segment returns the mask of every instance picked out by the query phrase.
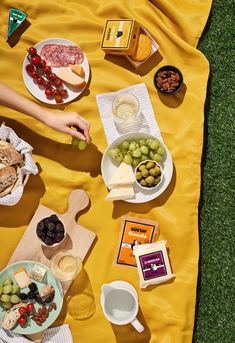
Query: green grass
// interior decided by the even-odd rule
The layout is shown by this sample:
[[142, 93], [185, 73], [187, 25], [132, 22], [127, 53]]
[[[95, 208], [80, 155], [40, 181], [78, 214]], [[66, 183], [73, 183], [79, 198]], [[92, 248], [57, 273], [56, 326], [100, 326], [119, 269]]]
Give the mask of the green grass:
[[205, 112], [204, 150], [202, 160], [202, 182], [199, 223], [200, 231], [200, 266], [195, 327], [193, 343], [235, 343], [234, 324], [235, 320], [234, 315], [235, 302], [234, 295], [235, 289], [234, 276], [235, 272], [234, 265], [234, 233], [235, 223], [233, 219], [234, 207], [234, 187], [235, 181], [233, 172], [234, 168], [234, 117], [235, 111], [234, 94], [235, 76], [234, 23], [232, 22], [233, 0], [214, 0], [211, 14], [206, 28], [199, 44], [199, 48], [209, 60], [211, 68]]

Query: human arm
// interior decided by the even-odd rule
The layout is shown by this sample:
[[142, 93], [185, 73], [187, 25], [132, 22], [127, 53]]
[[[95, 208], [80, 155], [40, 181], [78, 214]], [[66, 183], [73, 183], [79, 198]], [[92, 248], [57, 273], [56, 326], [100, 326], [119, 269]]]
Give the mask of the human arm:
[[[0, 82], [0, 105], [7, 107], [30, 116], [38, 120], [52, 128], [56, 130], [61, 132], [66, 133], [78, 139], [84, 140], [88, 143], [90, 142], [89, 129], [90, 125], [89, 122], [82, 117], [76, 112], [56, 112], [50, 111], [44, 108], [30, 100], [26, 98], [17, 92]], [[76, 127], [80, 129], [80, 131], [74, 130], [73, 131], [72, 127]]]

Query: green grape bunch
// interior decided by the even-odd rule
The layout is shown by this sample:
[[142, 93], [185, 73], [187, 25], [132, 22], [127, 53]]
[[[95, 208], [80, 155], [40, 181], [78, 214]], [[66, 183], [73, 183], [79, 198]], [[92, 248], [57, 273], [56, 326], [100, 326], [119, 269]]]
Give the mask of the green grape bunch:
[[125, 140], [115, 148], [108, 150], [108, 155], [118, 163], [124, 162], [135, 167], [141, 162], [148, 160], [152, 160], [159, 163], [161, 162], [164, 155], [165, 155], [166, 151], [164, 147], [158, 139], [142, 139], [138, 140], [129, 141]]

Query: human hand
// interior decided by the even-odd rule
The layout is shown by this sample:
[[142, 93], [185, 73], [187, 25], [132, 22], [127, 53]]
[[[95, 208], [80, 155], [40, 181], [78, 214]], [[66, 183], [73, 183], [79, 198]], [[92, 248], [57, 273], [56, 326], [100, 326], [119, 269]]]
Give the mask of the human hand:
[[89, 144], [90, 142], [89, 130], [90, 128], [90, 123], [76, 112], [65, 112], [61, 113], [55, 112], [48, 112], [47, 114], [47, 118], [45, 121], [47, 125], [56, 130], [70, 135], [75, 138], [85, 141]]

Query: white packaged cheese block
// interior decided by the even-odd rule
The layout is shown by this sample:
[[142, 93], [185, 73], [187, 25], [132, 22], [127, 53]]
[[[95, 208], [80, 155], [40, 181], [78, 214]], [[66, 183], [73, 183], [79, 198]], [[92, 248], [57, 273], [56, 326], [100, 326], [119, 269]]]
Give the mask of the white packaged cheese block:
[[105, 200], [107, 201], [122, 200], [127, 200], [133, 198], [135, 193], [133, 187], [130, 185], [125, 185], [112, 188]]
[[135, 176], [133, 170], [131, 166], [123, 162], [122, 162], [115, 173], [113, 175], [109, 181], [107, 186], [108, 186], [109, 189], [112, 189], [113, 187], [125, 185], [132, 185], [135, 181]]

